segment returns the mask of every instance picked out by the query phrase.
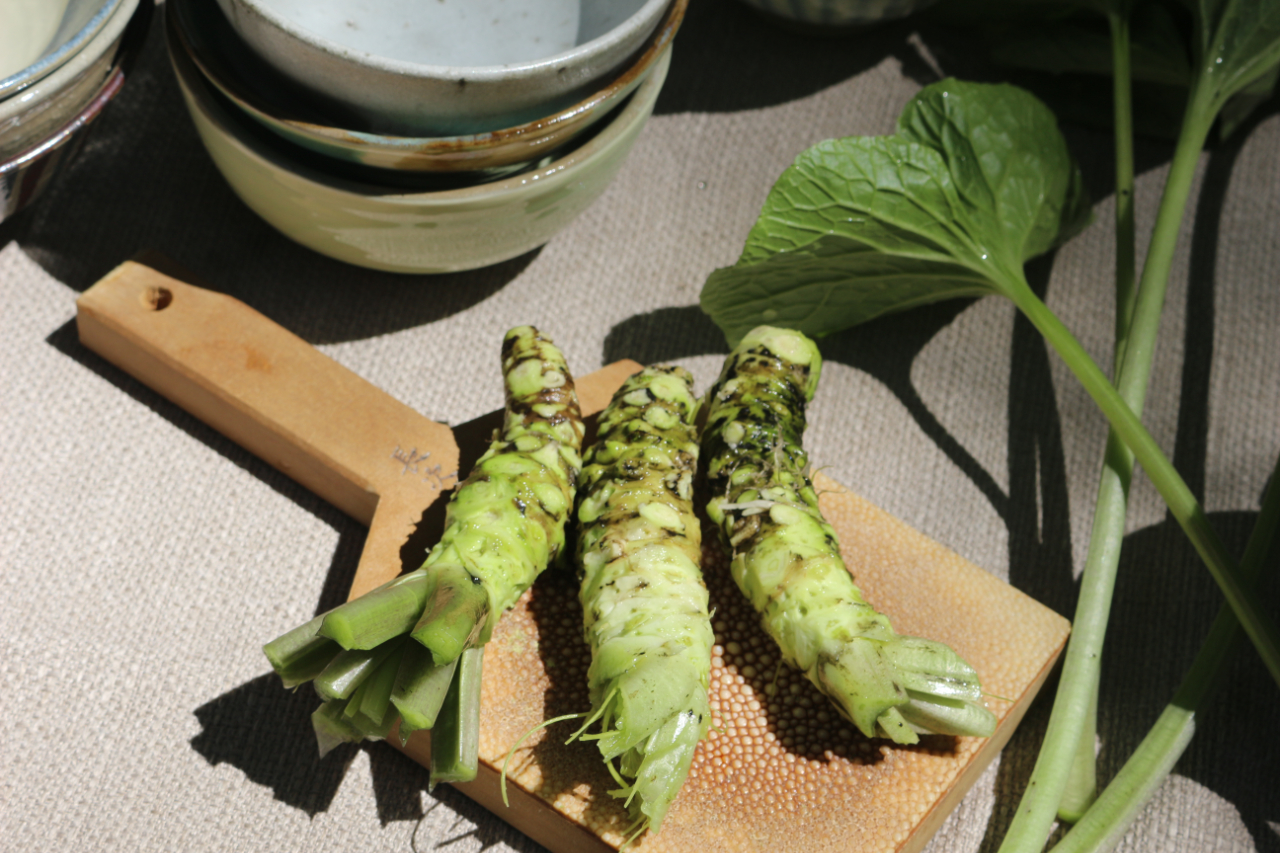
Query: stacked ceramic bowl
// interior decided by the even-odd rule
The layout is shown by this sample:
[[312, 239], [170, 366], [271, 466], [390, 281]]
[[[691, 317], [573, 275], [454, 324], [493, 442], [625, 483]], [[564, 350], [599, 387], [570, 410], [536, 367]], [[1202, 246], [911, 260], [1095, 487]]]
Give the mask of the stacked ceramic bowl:
[[61, 166], [75, 154], [93, 122], [120, 90], [132, 61], [145, 38], [154, 0], [0, 0], [0, 221], [22, 209], [38, 195]]
[[361, 266], [400, 272], [430, 273], [473, 269], [518, 256], [546, 242], [597, 198], [617, 172], [651, 112], [669, 66], [671, 42], [682, 20], [686, 0], [165, 0], [166, 33], [174, 69], [201, 140], [229, 184], [246, 204], [286, 236], [323, 254]]

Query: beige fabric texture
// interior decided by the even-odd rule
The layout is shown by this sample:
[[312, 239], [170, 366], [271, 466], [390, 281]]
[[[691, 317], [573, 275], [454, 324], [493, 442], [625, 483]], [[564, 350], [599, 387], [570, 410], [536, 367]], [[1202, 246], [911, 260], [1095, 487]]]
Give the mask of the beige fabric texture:
[[[427, 772], [383, 744], [368, 744], [327, 762], [314, 759], [307, 693], [289, 696], [270, 675], [260, 644], [341, 599], [364, 540], [361, 526], [78, 344], [73, 323], [76, 295], [136, 251], [153, 248], [267, 315], [430, 418], [458, 424], [502, 405], [496, 347], [505, 328], [531, 322], [553, 334], [579, 373], [622, 357], [685, 364], [706, 388], [727, 349], [696, 304], [707, 274], [734, 261], [773, 180], [804, 147], [831, 136], [891, 133], [900, 107], [938, 72], [963, 74], [974, 62], [908, 22], [832, 40], [791, 32], [728, 0], [694, 0], [660, 104], [614, 184], [577, 221], [539, 250], [489, 269], [440, 277], [387, 275], [347, 266], [296, 247], [234, 197], [196, 139], [154, 25], [139, 66], [74, 163], [31, 210], [0, 225], [0, 720], [0, 851], [530, 851], [542, 848], [445, 785], [429, 792]], [[992, 299], [946, 303], [885, 319], [823, 341], [827, 363], [807, 439], [814, 461], [836, 479], [996, 575], [1070, 617], [1086, 549], [1106, 424], [1073, 376], [1007, 302]], [[1238, 137], [1204, 155], [1177, 253], [1144, 420], [1198, 494], [1233, 553], [1240, 554], [1280, 447], [1280, 117], [1274, 98]], [[1122, 851], [1280, 851], [1280, 717], [1277, 688], [1248, 646], [1232, 657], [1191, 746], [1120, 846]], [[1099, 741], [1102, 778], [1112, 776], [1177, 687], [1222, 599], [1148, 481], [1137, 476], [1102, 681]], [[1095, 224], [1052, 256], [1032, 263], [1030, 278], [1100, 364], [1111, 360], [1113, 236], [1109, 134], [1066, 126], [1097, 203]], [[927, 848], [934, 853], [994, 850], [1007, 827], [1045, 727], [1053, 681], [1012, 742]], [[1148, 233], [1171, 152], [1163, 142], [1139, 142], [1138, 231]], [[1276, 616], [1275, 583], [1260, 600]]]

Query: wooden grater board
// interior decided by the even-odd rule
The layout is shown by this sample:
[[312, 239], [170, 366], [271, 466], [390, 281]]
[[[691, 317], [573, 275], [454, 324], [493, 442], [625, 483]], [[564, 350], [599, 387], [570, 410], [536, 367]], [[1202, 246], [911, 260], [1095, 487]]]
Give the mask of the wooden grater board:
[[[714, 731], [700, 746], [688, 779], [659, 834], [647, 833], [628, 849], [639, 851], [920, 851], [1009, 738], [1066, 643], [1066, 620], [820, 474], [821, 506], [839, 535], [846, 560], [868, 600], [892, 617], [896, 630], [947, 642], [979, 672], [1000, 726], [990, 739], [930, 737], [914, 748], [865, 739], [837, 716], [818, 692], [784, 665], [733, 584], [712, 526], [704, 528], [705, 566], [717, 633], [711, 684]], [[77, 320], [81, 342], [371, 527], [350, 594], [355, 597], [401, 572], [404, 544], [429, 525], [430, 512], [487, 441], [495, 419], [482, 418], [453, 430], [417, 414], [237, 300], [184, 282], [163, 259], [124, 263], [79, 298]], [[589, 741], [565, 745], [572, 722], [535, 733], [513, 754], [508, 775], [509, 808], [502, 804], [498, 780], [503, 761], [519, 738], [546, 718], [588, 709], [585, 675], [589, 661], [572, 572], [547, 572], [503, 619], [485, 653], [480, 777], [456, 787], [556, 853], [615, 849], [625, 839], [627, 812], [608, 792], [616, 787]], [[598, 412], [636, 364], [624, 361], [578, 379], [584, 414]], [[429, 738], [421, 731], [402, 750], [414, 760], [428, 764]]]

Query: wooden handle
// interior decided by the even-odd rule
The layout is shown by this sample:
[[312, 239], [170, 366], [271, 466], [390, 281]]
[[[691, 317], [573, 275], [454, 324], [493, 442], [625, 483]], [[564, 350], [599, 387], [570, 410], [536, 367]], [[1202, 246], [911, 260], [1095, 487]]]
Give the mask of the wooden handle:
[[[453, 430], [412, 410], [237, 299], [179, 280], [143, 263], [127, 261], [78, 298], [77, 328], [83, 344], [371, 528], [350, 593], [354, 598], [402, 572], [401, 548], [414, 532], [425, 510], [458, 481], [459, 445]], [[623, 380], [641, 366], [628, 360], [611, 365], [577, 382], [584, 416], [600, 411]]]

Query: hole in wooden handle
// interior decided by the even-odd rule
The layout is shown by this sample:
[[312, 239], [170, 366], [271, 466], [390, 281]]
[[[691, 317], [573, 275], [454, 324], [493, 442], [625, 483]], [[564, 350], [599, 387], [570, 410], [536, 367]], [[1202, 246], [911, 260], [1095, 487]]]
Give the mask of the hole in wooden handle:
[[147, 288], [143, 295], [143, 301], [146, 306], [152, 310], [157, 311], [163, 310], [169, 306], [173, 299], [172, 291], [164, 287], [153, 286]]

